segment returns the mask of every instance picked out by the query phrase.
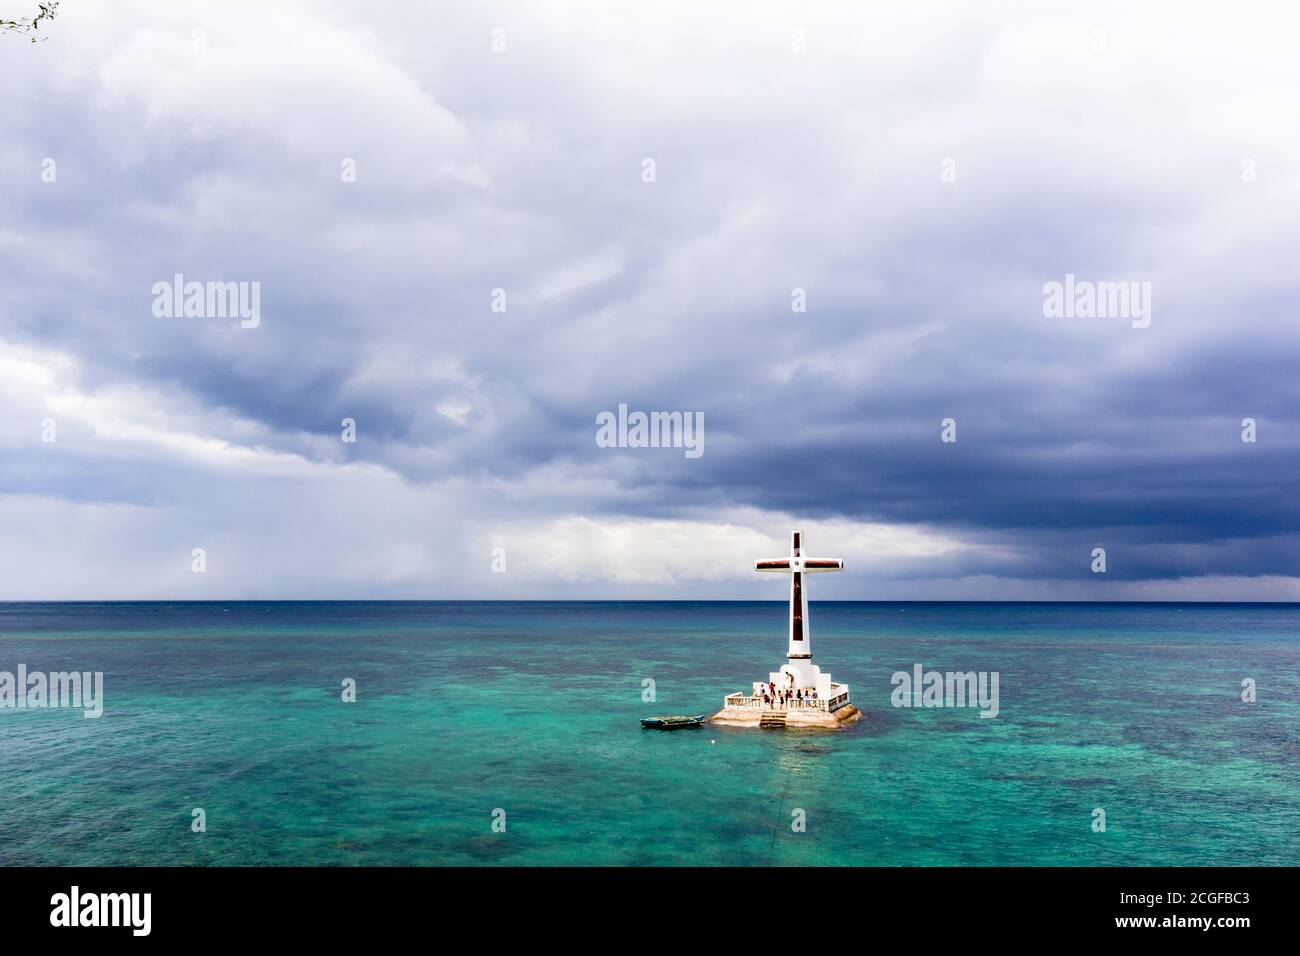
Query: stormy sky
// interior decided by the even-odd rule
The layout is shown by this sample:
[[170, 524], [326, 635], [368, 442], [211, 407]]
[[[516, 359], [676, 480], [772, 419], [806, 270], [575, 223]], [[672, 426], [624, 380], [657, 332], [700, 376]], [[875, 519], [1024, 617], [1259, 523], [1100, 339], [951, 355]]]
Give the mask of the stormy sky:
[[[1293, 55], [1300, 9], [1243, 2], [1227, 13], [1183, 4], [955, 4], [91, 3], [66, 0], [39, 42], [0, 37], [0, 599], [203, 598], [782, 598], [782, 581], [752, 572], [752, 560], [785, 553], [791, 528], [802, 527], [813, 554], [846, 559], [847, 573], [818, 577], [810, 594], [829, 599], [1300, 600], [1300, 315], [1300, 61]], [[619, 407], [703, 414], [704, 450], [598, 447], [596, 417]], [[259, 283], [260, 325], [220, 316], [158, 317], [153, 286], [181, 273], [187, 281]], [[1121, 316], [1049, 317], [1044, 284], [1080, 280], [1150, 283], [1148, 327]], [[34, 13], [30, 0], [2, 0], [4, 17]]]

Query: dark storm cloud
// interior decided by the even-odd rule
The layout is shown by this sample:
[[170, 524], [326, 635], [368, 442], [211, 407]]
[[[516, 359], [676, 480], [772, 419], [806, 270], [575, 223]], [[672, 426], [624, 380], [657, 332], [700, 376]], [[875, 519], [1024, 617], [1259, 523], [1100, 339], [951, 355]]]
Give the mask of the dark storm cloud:
[[[1300, 455], [1295, 217], [1276, 211], [1295, 199], [1282, 177], [1242, 182], [1243, 155], [1274, 171], [1297, 146], [1288, 128], [1251, 126], [1236, 103], [1297, 77], [1213, 24], [1191, 24], [1191, 43], [1215, 43], [1236, 66], [1211, 82], [1162, 48], [1162, 19], [1110, 10], [1102, 25], [1143, 53], [1090, 54], [1091, 24], [1025, 9], [952, 27], [923, 17], [881, 29], [813, 19], [814, 53], [790, 59], [791, 10], [768, 22], [742, 12], [682, 14], [687, 24], [586, 10], [570, 30], [510, 8], [360, 11], [342, 4], [320, 23], [291, 6], [252, 38], [177, 12], [148, 29], [99, 20], [1, 68], [22, 112], [5, 149], [3, 339], [75, 359], [77, 387], [89, 395], [131, 384], [173, 398], [200, 437], [328, 464], [379, 464], [417, 487], [447, 484], [514, 521], [569, 513], [672, 520], [730, 508], [932, 528], [987, 547], [907, 562], [916, 578], [988, 574], [1024, 580], [1079, 577], [1092, 546], [1109, 548], [1113, 578], [1134, 581], [1205, 575], [1300, 575], [1294, 479]], [[177, 500], [215, 480], [195, 461], [150, 470], [89, 452], [43, 461], [28, 450], [5, 455], [4, 491], [102, 503]], [[174, 275], [261, 282], [263, 325], [152, 316], [150, 287]], [[595, 415], [618, 407], [704, 413], [705, 456], [597, 448]], [[1151, 282], [1153, 320], [1046, 318], [1042, 286], [1066, 276]], [[35, 171], [45, 155], [59, 159], [59, 185], [42, 184]], [[487, 50], [487, 30], [502, 23], [511, 44], [504, 55]], [[355, 418], [363, 441], [339, 445], [341, 419]], [[1258, 419], [1259, 443], [1241, 442], [1241, 418]], [[207, 53], [190, 49], [192, 21], [207, 30]], [[957, 443], [940, 442], [940, 420], [957, 419]], [[344, 158], [357, 159], [357, 183], [339, 180]], [[806, 290], [808, 312], [791, 311], [792, 289]], [[507, 290], [507, 312], [490, 311], [495, 288]], [[656, 182], [641, 180], [643, 158], [655, 159]], [[940, 178], [946, 157], [955, 157], [956, 182]], [[1147, 82], [1153, 67], [1182, 84]], [[707, 37], [731, 38], [720, 55]]]

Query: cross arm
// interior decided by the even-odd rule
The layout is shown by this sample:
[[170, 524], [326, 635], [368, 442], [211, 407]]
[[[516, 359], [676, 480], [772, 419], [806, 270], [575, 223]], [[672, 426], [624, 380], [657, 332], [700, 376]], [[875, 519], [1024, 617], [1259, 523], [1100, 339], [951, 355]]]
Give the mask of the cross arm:
[[808, 572], [831, 571], [838, 571], [843, 570], [844, 564], [843, 559], [825, 559], [807, 558], [803, 560], [803, 570]]

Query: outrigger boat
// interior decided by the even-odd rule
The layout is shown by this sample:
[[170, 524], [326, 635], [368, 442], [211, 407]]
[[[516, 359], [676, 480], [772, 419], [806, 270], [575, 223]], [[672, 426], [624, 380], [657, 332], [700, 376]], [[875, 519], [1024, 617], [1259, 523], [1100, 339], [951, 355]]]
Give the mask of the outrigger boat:
[[677, 729], [702, 726], [706, 718], [704, 714], [693, 716], [663, 716], [641, 719], [642, 727], [648, 729], [673, 730]]

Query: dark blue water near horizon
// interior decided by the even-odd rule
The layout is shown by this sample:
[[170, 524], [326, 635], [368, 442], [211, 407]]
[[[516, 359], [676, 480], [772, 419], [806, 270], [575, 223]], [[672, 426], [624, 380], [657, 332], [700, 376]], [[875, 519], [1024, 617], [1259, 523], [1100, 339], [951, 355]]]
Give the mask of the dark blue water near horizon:
[[[666, 734], [640, 730], [638, 718], [653, 713], [713, 713], [723, 698], [783, 663], [785, 610], [783, 602], [0, 602], [0, 671], [102, 671], [105, 715], [86, 720], [77, 709], [0, 709], [6, 787], [0, 793], [0, 864], [518, 864], [831, 864], [932, 865], [1295, 864], [1300, 838], [1300, 606], [1291, 604], [1193, 604], [813, 602], [811, 614], [814, 660], [850, 687], [864, 720], [840, 734], [711, 729]], [[892, 674], [923, 668], [999, 673], [999, 716], [983, 719], [975, 708], [898, 708], [891, 701]], [[343, 679], [356, 681], [356, 703], [341, 700]], [[203, 808], [208, 830], [191, 830], [194, 809]], [[1254, 682], [1256, 700], [1243, 701], [1243, 682]], [[657, 700], [641, 699], [648, 679]]]

